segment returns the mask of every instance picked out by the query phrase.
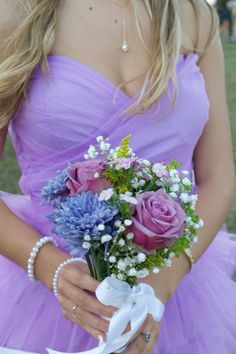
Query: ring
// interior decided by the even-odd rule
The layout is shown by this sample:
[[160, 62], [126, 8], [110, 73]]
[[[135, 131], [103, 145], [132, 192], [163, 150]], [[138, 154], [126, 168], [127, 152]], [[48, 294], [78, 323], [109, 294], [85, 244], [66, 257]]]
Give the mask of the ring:
[[79, 305], [74, 305], [72, 310], [72, 314], [74, 318], [77, 318], [76, 314], [76, 310]]
[[150, 331], [146, 331], [148, 332], [142, 332], [141, 334], [143, 337], [144, 341], [148, 343], [149, 342], [152, 340], [152, 335]]

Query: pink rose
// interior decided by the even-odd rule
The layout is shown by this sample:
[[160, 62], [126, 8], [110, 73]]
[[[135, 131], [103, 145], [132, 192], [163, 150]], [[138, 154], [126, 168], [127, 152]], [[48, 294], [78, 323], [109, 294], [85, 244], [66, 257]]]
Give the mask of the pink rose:
[[155, 192], [145, 192], [137, 198], [136, 213], [132, 219], [133, 223], [130, 229], [130, 231], [134, 233], [134, 243], [141, 245], [144, 249], [150, 250], [165, 247], [170, 247], [176, 239], [182, 236], [184, 224], [186, 218], [186, 214], [179, 204], [172, 199], [167, 193], [162, 190], [159, 190]]
[[68, 178], [66, 182], [66, 185], [69, 190], [69, 194], [72, 195], [83, 192], [90, 191], [94, 193], [100, 193], [104, 189], [108, 188], [110, 186], [110, 182], [104, 177], [95, 177], [95, 173], [100, 175], [105, 169], [105, 161], [101, 159], [93, 159], [85, 161], [76, 163], [70, 166], [67, 171], [68, 173]]

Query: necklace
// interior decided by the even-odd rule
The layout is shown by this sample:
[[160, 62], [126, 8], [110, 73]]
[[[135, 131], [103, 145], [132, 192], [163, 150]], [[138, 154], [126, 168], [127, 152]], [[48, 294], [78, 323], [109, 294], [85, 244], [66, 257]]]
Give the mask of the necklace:
[[129, 50], [129, 46], [127, 41], [126, 24], [126, 17], [125, 10], [127, 5], [129, 4], [130, 0], [126, 1], [125, 4], [121, 4], [115, 0], [111, 0], [113, 3], [114, 4], [120, 7], [122, 11], [122, 21], [123, 35], [123, 39], [122, 43], [121, 48], [122, 53], [127, 53]]

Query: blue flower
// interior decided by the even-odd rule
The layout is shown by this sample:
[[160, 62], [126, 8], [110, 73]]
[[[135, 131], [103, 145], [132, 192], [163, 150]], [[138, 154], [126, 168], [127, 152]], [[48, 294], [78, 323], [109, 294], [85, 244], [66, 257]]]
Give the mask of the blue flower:
[[67, 168], [58, 173], [55, 177], [55, 178], [49, 180], [47, 185], [43, 188], [41, 194], [42, 200], [42, 204], [47, 204], [51, 201], [64, 194], [67, 190], [66, 184], [65, 183], [68, 176], [67, 173]]
[[[98, 200], [98, 196], [93, 194], [90, 192], [86, 192], [68, 197], [63, 200], [54, 202], [55, 211], [49, 214], [49, 219], [57, 225], [52, 231], [66, 240], [70, 249], [73, 250], [81, 250], [85, 235], [89, 235], [91, 238], [91, 242], [99, 242], [104, 234], [108, 233], [114, 237], [114, 229], [113, 225], [114, 219], [118, 212], [118, 208], [107, 204], [106, 202]], [[104, 230], [100, 231], [97, 226], [101, 224], [105, 226]]]

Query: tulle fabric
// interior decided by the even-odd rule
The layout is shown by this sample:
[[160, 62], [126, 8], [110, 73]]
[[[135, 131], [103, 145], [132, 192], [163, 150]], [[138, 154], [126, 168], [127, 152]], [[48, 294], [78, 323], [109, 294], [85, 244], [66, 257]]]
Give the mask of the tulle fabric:
[[[39, 69], [33, 74], [30, 85], [28, 102], [24, 102], [12, 123], [10, 129], [22, 175], [19, 183], [23, 195], [16, 195], [0, 192], [0, 197], [17, 216], [35, 228], [43, 235], [52, 235], [52, 226], [46, 217], [51, 207], [40, 205], [40, 192], [44, 184], [60, 169], [64, 168], [67, 163], [82, 159], [89, 144], [94, 144], [96, 136], [101, 134], [110, 138], [110, 142], [115, 146], [127, 133], [132, 133], [132, 146], [137, 154], [152, 161], [169, 161], [173, 158], [183, 162], [183, 168], [192, 173], [192, 160], [194, 148], [208, 119], [209, 102], [206, 93], [204, 80], [197, 63], [198, 55], [192, 53], [186, 57], [180, 56], [176, 64], [178, 96], [175, 106], [165, 119], [159, 119], [169, 103], [167, 94], [160, 99], [160, 108], [154, 107], [148, 112], [125, 119], [120, 118], [120, 112], [128, 106], [132, 100], [122, 92], [118, 93], [114, 102], [115, 86], [95, 70], [70, 58], [62, 56], [49, 56], [51, 76], [46, 83]], [[231, 234], [222, 228], [204, 254], [191, 271], [184, 278], [167, 304], [160, 332], [160, 336], [152, 354], [236, 354], [236, 235]], [[78, 326], [64, 318], [59, 305], [52, 292], [40, 283], [32, 284], [28, 279], [26, 271], [9, 260], [0, 255], [0, 346], [46, 354], [47, 347], [66, 352], [77, 352], [89, 349], [97, 345], [97, 341]], [[53, 234], [58, 241], [61, 249], [65, 249], [65, 243]]]

